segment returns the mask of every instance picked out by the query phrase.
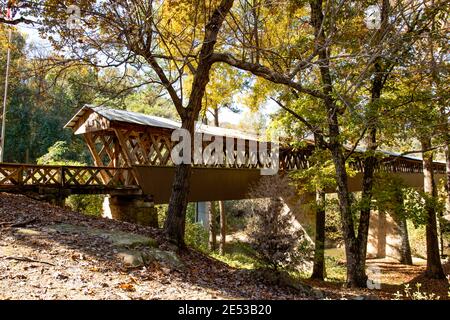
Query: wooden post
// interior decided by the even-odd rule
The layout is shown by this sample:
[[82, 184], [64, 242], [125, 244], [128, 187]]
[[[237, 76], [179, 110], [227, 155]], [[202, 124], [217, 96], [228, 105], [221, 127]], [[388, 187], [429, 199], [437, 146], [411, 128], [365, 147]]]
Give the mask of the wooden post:
[[210, 201], [212, 202], [207, 203], [209, 204], [208, 216], [209, 230], [209, 250], [214, 251], [216, 248], [216, 228], [215, 223], [216, 215], [215, 202]]
[[227, 221], [224, 203], [224, 201], [219, 201], [220, 219], [220, 233], [221, 237], [219, 247], [219, 252], [222, 256], [225, 252], [226, 239], [227, 225]]

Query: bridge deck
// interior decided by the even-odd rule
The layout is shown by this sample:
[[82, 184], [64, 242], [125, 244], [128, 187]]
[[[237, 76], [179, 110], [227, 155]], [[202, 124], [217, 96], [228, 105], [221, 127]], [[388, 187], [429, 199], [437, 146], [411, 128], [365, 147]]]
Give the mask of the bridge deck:
[[[97, 194], [136, 195], [145, 194], [153, 196], [155, 203], [167, 203], [170, 196], [171, 184], [173, 180], [174, 166], [136, 166], [123, 168], [86, 166], [62, 166], [2, 163], [0, 167], [0, 192], [23, 193], [32, 192], [40, 194], [55, 190], [61, 194]], [[250, 186], [258, 181], [261, 177], [259, 169], [255, 168], [194, 167], [191, 184], [190, 201], [236, 200], [246, 198]], [[420, 187], [423, 182], [422, 174], [423, 170], [421, 161], [413, 160], [409, 158], [393, 157], [388, 156], [381, 160], [376, 171], [390, 173], [401, 177], [407, 186]], [[286, 171], [299, 168], [306, 169], [309, 165], [308, 159], [302, 155], [301, 161], [294, 151], [291, 156], [280, 157], [282, 171]], [[362, 165], [360, 160], [356, 158], [349, 163], [352, 168], [359, 172], [356, 176], [349, 178], [349, 188], [353, 191], [361, 190], [361, 179]], [[435, 174], [438, 179], [444, 178], [445, 170], [445, 165], [441, 163], [435, 163]]]

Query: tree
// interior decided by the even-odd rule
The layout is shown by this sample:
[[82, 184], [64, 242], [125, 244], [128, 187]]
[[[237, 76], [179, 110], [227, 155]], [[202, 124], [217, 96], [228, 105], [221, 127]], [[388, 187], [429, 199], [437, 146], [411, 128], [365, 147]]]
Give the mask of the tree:
[[209, 234], [209, 238], [208, 247], [210, 251], [214, 251], [215, 250], [217, 246], [216, 235], [216, 210], [215, 203], [213, 202], [208, 202], [208, 221], [209, 225], [208, 228]]
[[[164, 87], [181, 119], [181, 127], [187, 130], [193, 135], [195, 122], [198, 118], [212, 66], [215, 62], [212, 58], [222, 25], [232, 6], [234, 0], [223, 0], [219, 2], [193, 1], [194, 2], [150, 1], [135, 0], [129, 1], [83, 1], [79, 3], [81, 15], [77, 21], [80, 27], [74, 29], [66, 23], [67, 15], [65, 5], [58, 1], [47, 0], [44, 4], [43, 33], [47, 35], [57, 49], [69, 50], [73, 61], [80, 61], [98, 68], [118, 67], [133, 68], [146, 76], [145, 83], [157, 83]], [[184, 246], [185, 215], [189, 190], [189, 180], [191, 173], [191, 164], [184, 163], [176, 166], [174, 179], [168, 212], [164, 227], [167, 237], [180, 247]], [[187, 98], [184, 89], [184, 77], [189, 74], [193, 75]], [[51, 36], [58, 33], [58, 37]]]
[[[219, 116], [220, 110], [227, 109], [239, 114], [240, 110], [234, 107], [233, 102], [234, 95], [237, 94], [244, 84], [244, 75], [226, 65], [215, 65], [212, 71], [212, 79], [207, 85], [203, 103], [202, 115], [205, 120], [206, 124], [208, 124], [208, 114], [211, 114], [213, 118], [212, 124], [218, 128], [220, 125]], [[220, 221], [220, 234], [219, 251], [223, 256], [226, 240], [226, 215], [224, 203], [223, 201], [218, 201]], [[214, 250], [216, 247], [216, 217], [215, 202], [210, 202], [209, 205], [210, 208], [209, 215], [210, 249]]]
[[322, 190], [317, 190], [316, 195], [316, 220], [315, 243], [314, 258], [313, 269], [311, 277], [313, 279], [324, 280], [325, 272], [325, 224], [326, 219], [325, 202], [325, 192]]
[[[405, 68], [397, 85], [400, 90], [398, 94], [399, 100], [403, 101], [405, 106], [401, 111], [400, 118], [403, 125], [403, 134], [412, 135], [418, 142], [420, 146], [418, 152], [422, 153], [423, 163], [426, 222], [427, 261], [426, 275], [431, 278], [441, 279], [445, 278], [439, 255], [439, 244], [436, 218], [436, 201], [437, 193], [434, 179], [433, 164], [434, 155], [438, 148], [436, 144], [443, 141], [446, 146], [447, 125], [448, 119], [445, 109], [448, 94], [442, 81], [446, 76], [449, 65], [443, 53], [448, 47], [448, 43], [445, 39], [445, 27], [449, 12], [440, 11], [435, 14], [425, 17], [429, 20], [428, 27], [421, 38], [417, 40], [403, 62]], [[437, 6], [439, 2], [431, 1], [431, 8]]]
[[[371, 31], [361, 27], [367, 3], [362, 1], [358, 5], [318, 1], [309, 1], [309, 13], [305, 8], [304, 3], [270, 3], [265, 6], [259, 1], [241, 4], [244, 13], [246, 6], [259, 7], [258, 16], [242, 14], [241, 18], [244, 23], [235, 22], [234, 28], [236, 41], [242, 49], [238, 56], [232, 52], [224, 54], [214, 53], [214, 59], [248, 71], [254, 75], [283, 86], [296, 98], [300, 95], [309, 95], [321, 101], [326, 114], [326, 131], [319, 131], [310, 124], [304, 116], [289, 109], [287, 110], [314, 133], [322, 137], [323, 147], [330, 150], [334, 164], [347, 259], [347, 282], [349, 286], [366, 287], [365, 257], [370, 209], [365, 209], [358, 222], [358, 231], [352, 212], [352, 205], [347, 183], [346, 163], [368, 129], [367, 122], [359, 126], [359, 134], [352, 130], [350, 135], [344, 131], [342, 123], [353, 120], [364, 105], [365, 97], [360, 94], [364, 90], [364, 86], [373, 75], [367, 67], [379, 60], [380, 54], [387, 57], [392, 57], [402, 48], [417, 40], [422, 32], [429, 26], [429, 17], [444, 10], [444, 1], [437, 1], [431, 6], [420, 7], [421, 3], [415, 1], [399, 2], [390, 11], [389, 19], [384, 14], [384, 21], [389, 20], [391, 32], [376, 32], [376, 38]], [[365, 201], [369, 204], [370, 192], [370, 173], [366, 176]], [[247, 37], [249, 29], [256, 30], [257, 36]], [[349, 152], [345, 146], [348, 138], [353, 144]], [[374, 92], [372, 101], [376, 103], [378, 93]], [[281, 11], [285, 14], [282, 18], [275, 14]], [[306, 24], [306, 20], [310, 21], [311, 29]], [[357, 42], [353, 40], [360, 37], [362, 41]], [[256, 28], [246, 28], [245, 24]], [[384, 70], [374, 70], [379, 74]], [[376, 43], [372, 42], [373, 38], [377, 39]]]

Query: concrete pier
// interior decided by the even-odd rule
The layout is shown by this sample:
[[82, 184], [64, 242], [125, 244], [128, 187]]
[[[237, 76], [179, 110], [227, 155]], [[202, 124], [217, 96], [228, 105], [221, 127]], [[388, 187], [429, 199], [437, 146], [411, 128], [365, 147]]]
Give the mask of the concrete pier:
[[103, 205], [103, 217], [134, 223], [146, 226], [158, 227], [158, 223], [157, 210], [152, 200], [145, 196], [115, 196], [110, 195], [105, 197]]

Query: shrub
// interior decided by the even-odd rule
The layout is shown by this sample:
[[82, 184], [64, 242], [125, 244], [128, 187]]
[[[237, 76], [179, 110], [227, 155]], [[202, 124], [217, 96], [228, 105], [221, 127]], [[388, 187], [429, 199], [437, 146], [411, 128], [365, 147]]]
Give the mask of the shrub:
[[412, 255], [421, 258], [426, 259], [426, 235], [425, 226], [423, 225], [416, 225], [412, 222], [411, 221], [407, 221], [407, 225]]
[[260, 260], [270, 268], [276, 270], [281, 267], [292, 270], [297, 268], [303, 260], [310, 257], [311, 249], [307, 243], [306, 236], [303, 229], [294, 227], [294, 217], [281, 198], [267, 198], [261, 199], [260, 197], [268, 194], [275, 189], [280, 188], [280, 194], [286, 197], [294, 196], [288, 187], [289, 180], [286, 178], [268, 177], [251, 191], [251, 198], [260, 198], [252, 201], [252, 214], [248, 221], [248, 225], [246, 230], [252, 247], [256, 252]]
[[421, 291], [420, 292], [421, 284], [422, 283], [416, 283], [416, 290], [414, 291], [410, 288], [409, 284], [405, 284], [404, 286], [403, 293], [399, 291], [398, 290], [395, 294], [395, 299], [398, 300], [440, 300], [440, 296], [439, 296], [434, 293], [428, 293]]
[[[37, 164], [50, 165], [55, 165], [84, 166], [87, 164], [81, 159], [84, 157], [83, 153], [75, 143], [70, 144], [65, 141], [58, 141], [48, 149], [48, 153], [37, 159]], [[94, 216], [101, 216], [104, 197], [104, 195], [71, 195], [66, 200], [66, 205], [75, 211]]]

